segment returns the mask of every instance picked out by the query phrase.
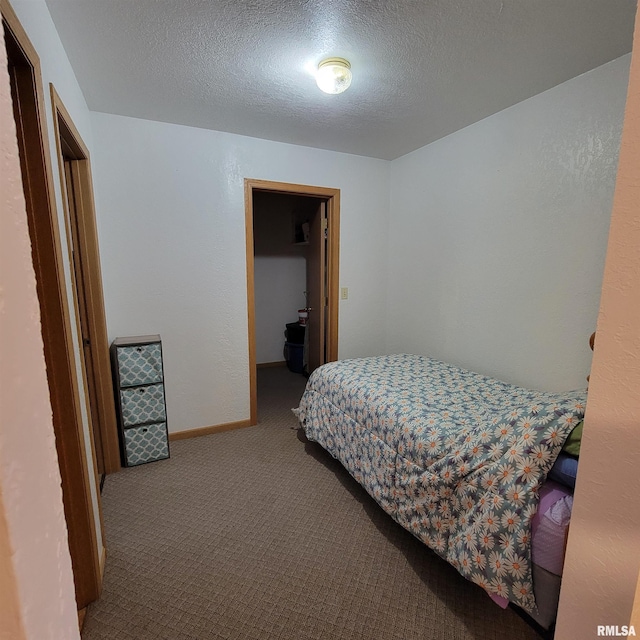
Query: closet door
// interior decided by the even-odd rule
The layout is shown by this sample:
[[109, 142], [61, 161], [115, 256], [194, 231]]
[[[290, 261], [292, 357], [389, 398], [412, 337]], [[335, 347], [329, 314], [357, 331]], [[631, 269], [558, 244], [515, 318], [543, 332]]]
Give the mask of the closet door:
[[326, 256], [327, 232], [326, 202], [321, 202], [316, 213], [310, 221], [308, 254], [307, 255], [307, 286], [309, 310], [306, 330], [308, 334], [307, 368], [309, 374], [318, 367], [326, 362], [325, 345], [326, 286], [326, 270], [325, 266]]

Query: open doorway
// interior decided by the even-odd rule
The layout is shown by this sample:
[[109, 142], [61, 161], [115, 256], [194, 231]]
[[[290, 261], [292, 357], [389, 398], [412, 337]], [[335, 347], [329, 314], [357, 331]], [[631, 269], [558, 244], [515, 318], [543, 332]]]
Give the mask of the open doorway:
[[[259, 362], [271, 364], [283, 361], [282, 349], [285, 345], [285, 331], [292, 330], [297, 318], [298, 309], [307, 308], [303, 353], [296, 355], [297, 367], [308, 374], [325, 362], [337, 359], [339, 221], [339, 189], [252, 180], [245, 180], [246, 237], [251, 412], [251, 424], [257, 424], [257, 366]], [[264, 286], [268, 280], [271, 288], [266, 303]], [[256, 309], [261, 316], [259, 326], [256, 320]], [[256, 299], [256, 282], [261, 295]], [[278, 285], [286, 285], [286, 290], [279, 291]], [[289, 348], [300, 348], [299, 344]]]
[[51, 100], [54, 114], [54, 124], [64, 208], [64, 214], [73, 294], [79, 334], [82, 344], [84, 382], [88, 395], [96, 466], [101, 488], [106, 474], [118, 471], [121, 467], [104, 304], [89, 152], [54, 86], [50, 85]]
[[[258, 368], [276, 365], [287, 364], [292, 372], [309, 374], [318, 364], [318, 359], [324, 359], [324, 353], [318, 353], [323, 345], [314, 344], [314, 354], [309, 363], [309, 335], [306, 331], [309, 311], [302, 312], [303, 319], [299, 321], [299, 312], [311, 306], [308, 297], [314, 288], [313, 282], [307, 283], [307, 279], [318, 278], [309, 267], [317, 267], [321, 258], [311, 254], [312, 247], [323, 249], [327, 239], [314, 237], [311, 243], [311, 228], [322, 225], [314, 220], [326, 207], [323, 199], [308, 196], [259, 191], [253, 194], [254, 274], [256, 360]], [[316, 320], [324, 320], [311, 312], [316, 342], [320, 342], [322, 328]], [[320, 286], [316, 286], [313, 295], [321, 295]]]
[[56, 445], [62, 483], [62, 494], [75, 587], [76, 600], [79, 611], [99, 597], [102, 586], [102, 575], [104, 564], [104, 548], [97, 534], [101, 511], [100, 497], [92, 477], [96, 475], [93, 461], [87, 454], [82, 414], [84, 398], [76, 366], [76, 351], [73, 338], [71, 311], [69, 307], [54, 192], [39, 57], [9, 4], [0, 0], [16, 130], [40, 314], [42, 334]]

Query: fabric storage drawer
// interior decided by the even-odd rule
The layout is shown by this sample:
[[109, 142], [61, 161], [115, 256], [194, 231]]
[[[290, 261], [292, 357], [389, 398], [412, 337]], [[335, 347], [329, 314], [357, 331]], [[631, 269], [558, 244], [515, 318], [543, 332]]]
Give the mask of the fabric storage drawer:
[[152, 424], [126, 429], [124, 431], [124, 449], [126, 465], [132, 466], [156, 460], [164, 459], [169, 457], [169, 453], [166, 422]]
[[157, 384], [141, 387], [120, 389], [122, 419], [124, 428], [141, 423], [156, 422], [166, 421], [166, 416], [164, 394], [164, 384]]
[[119, 337], [112, 342], [110, 349], [116, 399], [120, 448], [123, 466], [132, 466], [163, 459], [170, 457], [164, 380], [163, 351], [159, 334]]
[[163, 381], [161, 343], [117, 347], [117, 361], [121, 387], [149, 384]]

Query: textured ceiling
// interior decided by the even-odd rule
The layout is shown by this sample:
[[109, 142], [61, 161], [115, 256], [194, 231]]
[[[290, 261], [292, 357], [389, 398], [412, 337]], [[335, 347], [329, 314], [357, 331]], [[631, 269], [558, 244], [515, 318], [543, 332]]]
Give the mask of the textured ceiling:
[[[90, 110], [195, 126], [391, 160], [631, 51], [636, 0], [86, 0], [46, 0]], [[312, 73], [320, 59], [339, 55], [351, 61], [354, 77], [350, 89], [342, 95], [325, 95], [316, 88]]]

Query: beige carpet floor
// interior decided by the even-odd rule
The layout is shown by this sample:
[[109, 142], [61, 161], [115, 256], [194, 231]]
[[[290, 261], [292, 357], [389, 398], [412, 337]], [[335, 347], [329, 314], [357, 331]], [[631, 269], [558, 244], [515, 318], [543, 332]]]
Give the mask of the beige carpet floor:
[[129, 469], [107, 477], [103, 494], [104, 518], [108, 550], [103, 595], [89, 607], [82, 636], [84, 640], [191, 640], [195, 639], [368, 640], [533, 640], [539, 636], [511, 610], [500, 610], [479, 588], [468, 582], [409, 533], [391, 520], [335, 460], [316, 444], [306, 441], [290, 409], [297, 404], [306, 380], [282, 367], [259, 370], [259, 426], [171, 443], [171, 458]]

